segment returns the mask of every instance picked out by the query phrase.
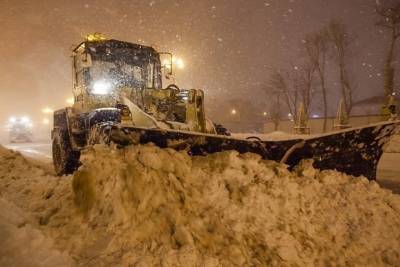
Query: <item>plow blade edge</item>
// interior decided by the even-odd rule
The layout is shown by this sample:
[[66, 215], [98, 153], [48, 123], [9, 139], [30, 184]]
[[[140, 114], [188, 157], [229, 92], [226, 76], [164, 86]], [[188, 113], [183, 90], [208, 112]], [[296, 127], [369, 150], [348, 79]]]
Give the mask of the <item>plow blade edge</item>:
[[[223, 136], [180, 131], [126, 127], [110, 124], [104, 124], [98, 127], [99, 134], [97, 136], [107, 137], [107, 143], [112, 142], [120, 146], [124, 146], [132, 144], [141, 144], [152, 143], [162, 148], [169, 147], [178, 150], [185, 150], [191, 155], [204, 155], [229, 150], [235, 150], [241, 153], [249, 152], [259, 154], [264, 159], [286, 163], [291, 169], [304, 159], [312, 159], [315, 168], [323, 170], [331, 169], [355, 176], [364, 176], [371, 180], [376, 178], [377, 165], [383, 152], [382, 148], [389, 140], [390, 136], [395, 133], [399, 122], [387, 122], [358, 128], [348, 129], [342, 131], [311, 138], [295, 139], [280, 141], [254, 141], [239, 139]], [[101, 142], [97, 139], [92, 139], [91, 144]]]

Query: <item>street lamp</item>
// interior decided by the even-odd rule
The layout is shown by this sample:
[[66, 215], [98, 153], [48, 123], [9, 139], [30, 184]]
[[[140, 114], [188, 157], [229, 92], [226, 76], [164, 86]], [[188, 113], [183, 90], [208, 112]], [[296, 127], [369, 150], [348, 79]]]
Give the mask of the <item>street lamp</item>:
[[52, 114], [54, 112], [53, 109], [49, 108], [50, 107], [46, 107], [42, 109], [42, 113], [47, 114]]

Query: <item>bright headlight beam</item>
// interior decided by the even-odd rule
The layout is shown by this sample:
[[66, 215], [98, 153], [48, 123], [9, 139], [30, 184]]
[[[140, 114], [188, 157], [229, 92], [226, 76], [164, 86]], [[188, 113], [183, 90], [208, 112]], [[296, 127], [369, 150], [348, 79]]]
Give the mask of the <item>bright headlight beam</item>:
[[179, 59], [176, 59], [176, 65], [179, 69], [183, 69], [185, 66], [185, 65], [182, 59], [181, 58], [177, 58]]
[[42, 109], [42, 113], [47, 114], [52, 114], [54, 112], [53, 109], [49, 108], [50, 107], [46, 107]]
[[72, 97], [70, 97], [66, 99], [66, 103], [70, 105], [73, 105], [74, 103], [74, 98]]
[[21, 118], [21, 122], [25, 124], [29, 124], [30, 123], [30, 119], [27, 117], [25, 116]]
[[111, 88], [111, 84], [108, 82], [103, 80], [101, 81], [97, 81], [93, 84], [93, 88], [92, 93], [96, 95], [106, 95], [110, 93]]

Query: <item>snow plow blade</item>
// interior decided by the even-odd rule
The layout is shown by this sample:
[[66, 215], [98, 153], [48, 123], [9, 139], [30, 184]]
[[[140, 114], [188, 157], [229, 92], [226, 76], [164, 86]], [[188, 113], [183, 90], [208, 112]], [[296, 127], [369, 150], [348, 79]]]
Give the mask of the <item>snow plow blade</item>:
[[170, 147], [176, 150], [187, 150], [190, 155], [204, 155], [229, 150], [235, 150], [241, 153], [249, 152], [259, 154], [264, 159], [286, 163], [291, 169], [304, 159], [313, 159], [315, 168], [323, 170], [331, 169], [355, 176], [364, 176], [371, 180], [376, 179], [376, 173], [378, 162], [383, 152], [382, 147], [396, 131], [399, 121], [380, 123], [358, 128], [352, 128], [312, 138], [286, 140], [282, 141], [253, 141], [223, 136], [181, 131], [127, 127], [123, 127], [110, 123], [98, 125], [96, 132], [91, 139], [90, 144], [101, 143], [114, 143], [121, 147], [128, 145], [152, 143], [162, 148]]

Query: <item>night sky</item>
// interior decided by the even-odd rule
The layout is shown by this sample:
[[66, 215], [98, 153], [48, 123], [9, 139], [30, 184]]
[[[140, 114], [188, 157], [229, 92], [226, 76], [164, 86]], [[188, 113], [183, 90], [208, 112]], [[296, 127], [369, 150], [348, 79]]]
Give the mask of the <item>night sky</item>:
[[[388, 35], [386, 31], [376, 26], [377, 17], [374, 11], [375, 0], [212, 0], [190, 1], [186, 0], [118, 1], [100, 0], [96, 1], [58, 0], [51, 1], [33, 0], [0, 0], [1, 41], [0, 46], [0, 119], [4, 120], [9, 116], [16, 113], [35, 114], [45, 105], [57, 108], [65, 106], [65, 99], [71, 95], [71, 81], [70, 48], [81, 41], [87, 33], [100, 32], [111, 38], [151, 45], [161, 51], [171, 51], [184, 59], [186, 68], [177, 73], [177, 83], [183, 88], [196, 88], [205, 90], [209, 115], [221, 121], [228, 119], [230, 109], [238, 99], [249, 104], [249, 109], [262, 112], [267, 109], [270, 97], [263, 89], [273, 68], [284, 68], [302, 61], [301, 47], [304, 35], [320, 29], [332, 19], [339, 19], [348, 27], [349, 33], [355, 36], [349, 61], [353, 81], [357, 84], [356, 101], [382, 94], [382, 71]], [[329, 94], [332, 113], [336, 108], [338, 93]], [[335, 76], [332, 71], [328, 88], [335, 92]], [[397, 78], [396, 91], [400, 91]], [[318, 113], [318, 104], [314, 109]]]

